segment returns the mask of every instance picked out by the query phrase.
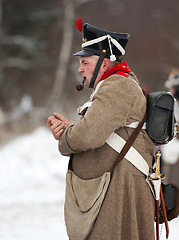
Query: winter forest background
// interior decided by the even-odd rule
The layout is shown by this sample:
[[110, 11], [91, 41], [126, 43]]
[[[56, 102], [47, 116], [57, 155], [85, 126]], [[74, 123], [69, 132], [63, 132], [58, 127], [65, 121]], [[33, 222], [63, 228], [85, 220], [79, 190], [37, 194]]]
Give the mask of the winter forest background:
[[95, 26], [112, 31], [121, 32], [128, 32], [132, 35], [126, 49], [126, 55], [124, 59], [139, 78], [141, 85], [150, 87], [152, 91], [164, 89], [164, 83], [173, 67], [179, 67], [179, 33], [178, 28], [179, 18], [178, 9], [179, 5], [178, 0], [153, 0], [149, 1], [141, 0], [69, 0], [45, 0], [41, 1], [37, 0], [26, 1], [20, 0], [0, 0], [0, 92], [1, 122], [0, 141], [3, 143], [20, 133], [30, 131], [38, 125], [45, 124], [46, 119], [54, 110], [65, 113], [68, 118], [74, 118], [75, 110], [82, 101], [82, 99], [87, 98], [87, 91], [76, 92], [75, 87], [77, 81], [81, 81], [81, 77], [77, 72], [79, 61], [78, 57], [73, 57], [72, 54], [80, 49], [82, 36], [76, 29], [75, 25], [76, 19], [81, 15], [83, 23], [87, 22]]
[[178, 0], [80, 0], [33, 0], [29, 1], [19, 0], [0, 0], [0, 167], [0, 239], [16, 239], [20, 240], [32, 232], [34, 232], [33, 240], [49, 239], [67, 239], [64, 233], [64, 222], [57, 217], [62, 216], [62, 208], [64, 197], [65, 174], [67, 162], [57, 151], [57, 145], [46, 127], [46, 120], [54, 111], [62, 113], [68, 118], [76, 120], [76, 108], [88, 99], [89, 91], [76, 92], [75, 87], [76, 83], [82, 80], [77, 71], [79, 64], [79, 59], [71, 55], [80, 49], [82, 36], [76, 29], [75, 23], [78, 16], [82, 18], [83, 23], [87, 22], [100, 28], [112, 31], [130, 33], [131, 37], [127, 46], [125, 60], [137, 76], [142, 86], [152, 91], [165, 90], [164, 83], [173, 67], [179, 68], [179, 33], [178, 29], [179, 19], [179, 4]]

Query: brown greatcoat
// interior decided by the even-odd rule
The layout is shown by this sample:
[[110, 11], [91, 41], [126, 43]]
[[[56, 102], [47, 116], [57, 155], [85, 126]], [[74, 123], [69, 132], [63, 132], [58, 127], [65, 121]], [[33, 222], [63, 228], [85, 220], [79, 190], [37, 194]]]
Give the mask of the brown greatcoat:
[[[95, 178], [100, 176], [105, 172], [110, 171], [119, 154], [105, 143], [107, 139], [114, 131], [126, 141], [134, 129], [124, 126], [137, 121], [141, 121], [144, 115], [146, 107], [146, 100], [140, 89], [136, 83], [138, 81], [135, 75], [131, 72], [128, 77], [117, 75], [113, 75], [105, 79], [93, 99], [92, 107], [86, 113], [77, 123], [66, 128], [59, 141], [59, 150], [64, 155], [69, 155], [73, 153], [72, 167], [76, 175], [85, 180]], [[154, 215], [155, 201], [148, 185], [145, 181], [145, 176], [124, 158], [115, 168], [107, 193], [96, 221], [88, 240], [154, 240]], [[148, 136], [145, 130], [142, 130], [133, 145], [145, 159], [151, 169], [154, 150], [154, 144]]]

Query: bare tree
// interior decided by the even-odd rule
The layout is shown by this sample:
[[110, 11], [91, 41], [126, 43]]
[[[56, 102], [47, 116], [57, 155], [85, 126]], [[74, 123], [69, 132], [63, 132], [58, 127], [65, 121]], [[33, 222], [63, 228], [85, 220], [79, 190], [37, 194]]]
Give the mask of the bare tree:
[[94, 0], [63, 0], [64, 12], [63, 34], [63, 37], [60, 51], [59, 56], [57, 69], [53, 86], [50, 96], [48, 100], [48, 106], [53, 109], [54, 111], [56, 106], [59, 106], [59, 102], [63, 107], [64, 101], [63, 102], [64, 97], [63, 93], [64, 85], [66, 80], [69, 61], [70, 59], [73, 41], [73, 31], [74, 17], [76, 9], [89, 2]]
[[74, 13], [73, 0], [63, 0], [64, 10], [64, 16], [63, 31], [63, 35], [60, 53], [59, 54], [58, 64], [56, 72], [55, 79], [51, 93], [49, 101], [49, 106], [53, 108], [60, 101], [62, 94], [63, 88], [66, 78], [69, 60], [71, 55], [72, 44], [73, 38], [73, 33]]

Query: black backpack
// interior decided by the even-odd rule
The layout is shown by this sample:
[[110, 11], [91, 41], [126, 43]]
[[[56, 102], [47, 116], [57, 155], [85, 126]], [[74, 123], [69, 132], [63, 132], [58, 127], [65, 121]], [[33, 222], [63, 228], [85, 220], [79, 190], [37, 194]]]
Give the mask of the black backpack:
[[[155, 144], [156, 145], [160, 145], [165, 144], [172, 140], [174, 136], [174, 128], [175, 124], [174, 111], [174, 106], [175, 100], [171, 93], [159, 91], [160, 92], [154, 92], [147, 94], [147, 111], [146, 126], [146, 130], [148, 134]], [[167, 220], [171, 220], [176, 217], [179, 213], [179, 207], [178, 203], [179, 199], [179, 191], [178, 187], [172, 184], [166, 184], [162, 183], [162, 188], [164, 196], [165, 208], [166, 206]], [[162, 223], [164, 222], [164, 218], [160, 207], [159, 221]]]
[[164, 92], [158, 91], [160, 92], [153, 92], [148, 94], [147, 97], [147, 112], [146, 129], [148, 134], [155, 144], [155, 145], [159, 145], [168, 143], [169, 141], [173, 139], [174, 135], [174, 98], [171, 93], [162, 91]]

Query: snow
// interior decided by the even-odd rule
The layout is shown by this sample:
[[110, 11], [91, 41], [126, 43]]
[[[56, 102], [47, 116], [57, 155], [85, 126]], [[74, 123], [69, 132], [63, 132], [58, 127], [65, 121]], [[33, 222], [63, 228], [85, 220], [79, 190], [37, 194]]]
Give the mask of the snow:
[[64, 240], [68, 239], [67, 237], [63, 215], [63, 208], [65, 192], [65, 175], [68, 163], [68, 158], [60, 155], [58, 151], [57, 141], [52, 136], [48, 129], [44, 127], [37, 128], [32, 134], [19, 137], [0, 148], [0, 167], [1, 171], [0, 178], [0, 240], [25, 240], [31, 240], [29, 239], [38, 240], [52, 240], [60, 239]]
[[[50, 131], [45, 127], [40, 127], [30, 134], [18, 137], [4, 146], [0, 147], [0, 222], [0, 240], [32, 240], [67, 240], [68, 238], [66, 232], [63, 214], [63, 209], [65, 193], [65, 178], [68, 162], [68, 157], [63, 157], [58, 151], [58, 143], [53, 137]], [[170, 232], [169, 240], [179, 240], [179, 218], [177, 218], [169, 222]], [[165, 240], [165, 228], [163, 223], [163, 228], [161, 232], [161, 240]]]
[[172, 164], [176, 164], [179, 158], [179, 140], [177, 138], [173, 138], [170, 142], [165, 145], [164, 145], [161, 147], [163, 159], [165, 162], [172, 165]]

